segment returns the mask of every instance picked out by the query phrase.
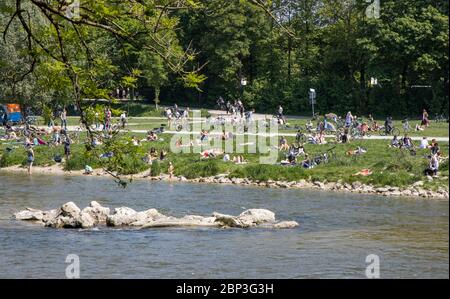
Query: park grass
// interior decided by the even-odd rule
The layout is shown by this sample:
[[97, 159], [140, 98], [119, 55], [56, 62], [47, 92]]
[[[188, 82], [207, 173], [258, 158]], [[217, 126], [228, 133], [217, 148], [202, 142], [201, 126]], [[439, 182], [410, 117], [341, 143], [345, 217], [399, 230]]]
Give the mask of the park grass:
[[[448, 189], [448, 177], [449, 173], [448, 162], [442, 164], [440, 170], [440, 176], [445, 179], [436, 179], [431, 182], [427, 181], [423, 174], [428, 162], [426, 156], [429, 150], [417, 150], [417, 156], [411, 156], [407, 151], [388, 147], [389, 140], [357, 140], [347, 144], [305, 145], [306, 152], [313, 156], [333, 148], [337, 157], [326, 164], [319, 165], [312, 169], [304, 169], [299, 166], [283, 166], [279, 165], [280, 160], [285, 159], [285, 152], [278, 153], [278, 165], [270, 165], [260, 164], [260, 154], [242, 153], [248, 164], [239, 165], [229, 162], [223, 162], [221, 157], [204, 160], [200, 159], [199, 150], [194, 153], [171, 153], [169, 149], [171, 134], [160, 134], [161, 141], [153, 142], [143, 142], [140, 151], [142, 156], [126, 157], [119, 172], [121, 175], [135, 174], [150, 170], [152, 174], [167, 173], [168, 161], [172, 162], [175, 168], [175, 175], [183, 176], [189, 179], [214, 176], [220, 174], [227, 174], [232, 178], [246, 178], [256, 181], [298, 181], [303, 179], [309, 181], [352, 183], [356, 181], [376, 186], [406, 187], [418, 181], [425, 181], [425, 187], [434, 190], [441, 188]], [[108, 167], [108, 160], [100, 160], [86, 153], [85, 146], [81, 144], [73, 144], [71, 148], [72, 154], [70, 159], [62, 163], [62, 167], [66, 170], [83, 170], [86, 164], [94, 168]], [[6, 167], [16, 165], [26, 165], [26, 153], [22, 146], [0, 143], [0, 167]], [[37, 146], [35, 150], [35, 166], [46, 166], [55, 164], [53, 159], [56, 154], [63, 156], [63, 146], [57, 147]], [[158, 152], [164, 149], [168, 154], [167, 159], [151, 166], [142, 160], [143, 156], [151, 147], [155, 148]], [[350, 150], [354, 150], [359, 146], [367, 149], [367, 153], [359, 156], [350, 156], [345, 153]], [[353, 175], [363, 169], [371, 169], [373, 174], [365, 177]], [[440, 146], [444, 156], [449, 157], [448, 143], [441, 143]], [[139, 138], [144, 138], [146, 134], [132, 133]], [[289, 137], [287, 142], [292, 143], [295, 138]], [[6, 153], [6, 147], [12, 148], [12, 152]], [[131, 133], [122, 133], [127, 135]]]
[[[431, 122], [430, 126], [423, 131], [415, 131], [414, 129], [416, 124], [420, 124], [420, 120], [410, 120], [409, 122], [412, 129], [408, 133], [409, 136], [414, 137], [414, 136], [419, 137], [449, 137], [449, 124], [445, 122], [441, 122], [437, 123], [435, 122]], [[304, 119], [288, 119], [288, 125], [293, 128], [297, 125], [304, 128], [308, 120]], [[403, 125], [401, 120], [394, 120], [394, 127], [400, 129], [400, 134], [404, 134]], [[296, 131], [293, 129], [291, 130], [280, 130], [281, 133], [293, 133]], [[379, 125], [384, 125], [384, 120], [376, 120]], [[374, 135], [379, 135], [377, 131], [371, 134]]]

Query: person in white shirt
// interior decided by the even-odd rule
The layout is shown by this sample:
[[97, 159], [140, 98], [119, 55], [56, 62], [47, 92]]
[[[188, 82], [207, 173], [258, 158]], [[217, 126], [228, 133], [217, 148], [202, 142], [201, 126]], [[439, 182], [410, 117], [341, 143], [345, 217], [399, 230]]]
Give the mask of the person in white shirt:
[[126, 113], [124, 112], [120, 115], [120, 119], [122, 126], [122, 128], [125, 128], [126, 122], [127, 122]]
[[425, 149], [429, 148], [429, 144], [427, 138], [428, 137], [423, 137], [423, 139], [421, 141], [419, 148], [421, 149]]

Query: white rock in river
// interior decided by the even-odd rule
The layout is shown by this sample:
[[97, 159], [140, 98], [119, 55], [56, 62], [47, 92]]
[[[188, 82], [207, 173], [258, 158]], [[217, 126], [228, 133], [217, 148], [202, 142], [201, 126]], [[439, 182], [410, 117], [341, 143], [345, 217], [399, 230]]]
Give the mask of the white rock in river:
[[136, 221], [136, 217], [135, 217], [137, 213], [136, 211], [130, 208], [126, 207], [122, 207], [118, 208], [115, 208], [114, 211], [113, 215], [109, 215], [106, 220], [107, 225], [110, 226], [124, 226], [129, 225], [134, 222]]
[[251, 209], [245, 211], [238, 216], [234, 216], [217, 213], [213, 213], [213, 215], [219, 223], [224, 226], [246, 228], [255, 226], [259, 224], [266, 223], [275, 222], [275, 214], [269, 210], [261, 209]]
[[77, 207], [75, 203], [71, 202], [68, 202], [61, 206], [60, 211], [61, 209], [61, 215], [64, 216], [74, 218], [78, 216], [81, 211], [80, 208]]
[[129, 224], [132, 226], [142, 226], [150, 222], [160, 219], [165, 219], [168, 217], [160, 213], [155, 209], [149, 209], [149, 210], [138, 212], [132, 216], [133, 218], [131, 223]]
[[55, 228], [78, 228], [81, 226], [80, 225], [76, 218], [65, 216], [59, 215], [59, 216], [45, 223], [45, 226]]
[[294, 228], [299, 226], [299, 224], [295, 221], [281, 221], [283, 222], [275, 223], [273, 226], [273, 228], [280, 229], [289, 229]]
[[142, 226], [142, 228], [151, 228], [172, 227], [217, 227], [221, 225], [215, 221], [217, 219], [214, 217], [206, 217], [189, 215], [181, 218], [168, 217], [159, 219], [154, 221], [151, 221]]
[[82, 211], [76, 219], [76, 228], [78, 228], [78, 227], [86, 229], [86, 228], [90, 228], [94, 227], [97, 223], [97, 222], [94, 217], [93, 217], [88, 213], [84, 213]]
[[275, 220], [275, 214], [272, 212], [268, 210], [264, 209], [250, 209], [241, 213], [238, 217], [240, 219], [248, 219], [252, 221], [253, 223], [258, 224], [268, 222], [274, 222]]
[[14, 214], [14, 218], [18, 220], [37, 221], [38, 221], [42, 220], [44, 216], [43, 211], [33, 209], [29, 208], [26, 208], [26, 210], [21, 211]]
[[94, 217], [95, 222], [100, 223], [105, 223], [107, 218], [110, 214], [110, 209], [106, 207], [101, 206], [98, 202], [94, 201], [90, 202], [90, 206], [83, 209], [81, 213], [88, 213], [93, 219]]
[[192, 226], [205, 227], [234, 227], [245, 228], [259, 226], [269, 228], [292, 228], [298, 226], [298, 223], [291, 221], [276, 223], [274, 213], [268, 210], [262, 209], [253, 209], [247, 210], [237, 216], [227, 215], [216, 213], [212, 216], [206, 217], [195, 215], [189, 215], [179, 218], [164, 215], [160, 213], [155, 209], [151, 209], [139, 212], [127, 207], [122, 207], [114, 209], [114, 213], [110, 216], [108, 208], [103, 207], [96, 202], [91, 202], [90, 206], [81, 211], [73, 202], [68, 202], [58, 209], [47, 211], [34, 210], [29, 208], [14, 215], [18, 220], [33, 220], [41, 223], [48, 227], [59, 228], [90, 228], [106, 220], [107, 226], [132, 226], [144, 228], [169, 227], [188, 227]]

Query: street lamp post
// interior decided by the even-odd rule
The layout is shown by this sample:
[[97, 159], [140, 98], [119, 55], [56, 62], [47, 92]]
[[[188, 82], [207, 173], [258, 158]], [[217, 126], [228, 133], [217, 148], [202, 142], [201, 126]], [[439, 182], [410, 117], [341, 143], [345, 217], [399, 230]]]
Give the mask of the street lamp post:
[[241, 80], [241, 82], [240, 82], [242, 87], [242, 91], [241, 98], [242, 98], [241, 100], [243, 99], [244, 91], [245, 86], [248, 84], [247, 80], [244, 76]]
[[309, 96], [310, 102], [312, 106], [312, 115], [314, 119], [315, 114], [314, 110], [314, 106], [316, 103], [316, 93], [315, 89], [310, 88], [309, 92]]

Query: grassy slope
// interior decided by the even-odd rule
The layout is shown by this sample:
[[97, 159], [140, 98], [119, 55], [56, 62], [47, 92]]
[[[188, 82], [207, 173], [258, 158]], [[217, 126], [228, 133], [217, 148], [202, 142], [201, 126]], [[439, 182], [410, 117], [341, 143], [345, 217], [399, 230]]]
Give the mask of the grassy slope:
[[[387, 185], [394, 186], [406, 186], [420, 180], [424, 180], [422, 173], [427, 164], [427, 160], [423, 156], [427, 154], [426, 150], [419, 151], [417, 156], [413, 157], [404, 151], [388, 148], [389, 141], [372, 140], [356, 141], [349, 144], [337, 144], [335, 151], [338, 157], [328, 164], [321, 165], [313, 169], [306, 170], [299, 167], [292, 167], [276, 165], [260, 165], [258, 154], [243, 154], [249, 163], [245, 165], [238, 165], [222, 162], [221, 158], [206, 160], [200, 160], [199, 153], [183, 154], [174, 154], [169, 151], [169, 142], [171, 135], [161, 135], [164, 141], [143, 143], [142, 151], [148, 151], [152, 146], [159, 150], [164, 149], [169, 152], [168, 159], [159, 165], [162, 172], [166, 173], [169, 160], [175, 165], [175, 173], [190, 178], [194, 178], [215, 175], [221, 173], [229, 173], [231, 177], [238, 177], [264, 181], [269, 180], [277, 180], [294, 181], [302, 179], [310, 180], [351, 182], [358, 181], [379, 186]], [[0, 143], [0, 150], [2, 156], [0, 160], [0, 167], [26, 164], [26, 157], [25, 150], [19, 145]], [[72, 158], [63, 166], [68, 170], [76, 170], [83, 169], [86, 164], [90, 165], [95, 168], [99, 166], [95, 161], [84, 154], [84, 145], [75, 143], [72, 147]], [[39, 147], [35, 148], [36, 157], [35, 166], [42, 166], [54, 164], [52, 157], [56, 154], [63, 154], [63, 146], [57, 148]], [[130, 159], [127, 163], [127, 167], [123, 170], [124, 174], [138, 173], [151, 167], [138, 159]], [[305, 145], [306, 151], [311, 154], [323, 152], [335, 145]], [[356, 157], [347, 156], [345, 152], [356, 148], [357, 146], [361, 146], [369, 150], [366, 154]], [[434, 189], [441, 187], [448, 189], [448, 180], [435, 180], [431, 182], [427, 182], [425, 186]], [[365, 168], [373, 169], [373, 175], [366, 177], [356, 177], [351, 175]], [[441, 176], [449, 176], [448, 163], [441, 165]], [[448, 156], [448, 143], [440, 145], [445, 157]], [[14, 148], [10, 154], [3, 154], [6, 147]], [[285, 158], [284, 153], [280, 153], [278, 161]], [[134, 134], [141, 138], [145, 137], [141, 134]], [[292, 142], [294, 138], [288, 138], [288, 142]]]

